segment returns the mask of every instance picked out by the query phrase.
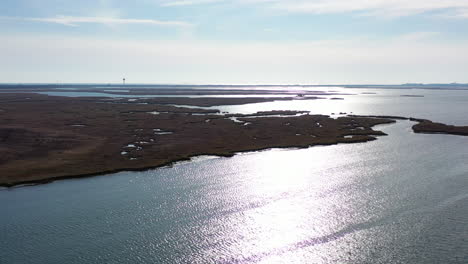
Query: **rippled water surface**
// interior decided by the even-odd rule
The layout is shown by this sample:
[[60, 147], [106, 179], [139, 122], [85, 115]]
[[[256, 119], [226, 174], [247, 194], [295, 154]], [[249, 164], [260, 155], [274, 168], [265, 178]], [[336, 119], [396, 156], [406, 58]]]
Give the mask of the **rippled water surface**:
[[[422, 135], [412, 133], [410, 121], [400, 121], [396, 124], [377, 127], [390, 135], [372, 142], [297, 149], [278, 149], [240, 154], [230, 158], [202, 157], [168, 167], [142, 172], [123, 172], [112, 175], [75, 180], [60, 181], [45, 185], [0, 190], [2, 209], [0, 217], [0, 263], [468, 263], [468, 137], [444, 135]], [[318, 114], [330, 111], [351, 111], [361, 114], [399, 114], [407, 116], [413, 111], [419, 117], [433, 117], [439, 121], [468, 124], [465, 107], [468, 96], [463, 90], [442, 94], [432, 91], [411, 91], [415, 93], [424, 93], [425, 97], [400, 97], [410, 91], [383, 91], [374, 95], [347, 96], [344, 100], [321, 100], [290, 102], [289, 108], [316, 109]], [[286, 101], [229, 107], [225, 110], [250, 112], [253, 106], [261, 110], [286, 107]]]

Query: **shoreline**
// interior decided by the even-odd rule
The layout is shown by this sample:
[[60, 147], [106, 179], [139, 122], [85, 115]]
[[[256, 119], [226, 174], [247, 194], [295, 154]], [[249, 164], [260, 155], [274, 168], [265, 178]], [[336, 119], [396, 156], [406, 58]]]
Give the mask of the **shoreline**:
[[442, 123], [436, 122], [430, 121], [432, 120], [410, 117], [395, 116], [377, 115], [352, 115], [350, 116], [363, 117], [367, 117], [386, 118], [400, 120], [407, 120], [412, 121], [417, 123], [412, 126], [413, 133], [424, 134], [440, 134], [462, 136], [468, 136], [468, 126], [461, 126], [449, 125]]
[[[58, 180], [89, 177], [116, 173], [123, 171], [141, 171], [168, 166], [181, 161], [186, 161], [198, 156], [208, 155], [224, 157], [231, 157], [239, 153], [258, 151], [276, 148], [304, 148], [340, 144], [362, 143], [375, 140], [386, 133], [372, 129], [375, 125], [395, 123], [397, 119], [419, 122], [411, 127], [414, 133], [439, 133], [459, 135], [468, 135], [468, 127], [449, 126], [424, 119], [397, 116], [347, 115], [335, 119], [325, 115], [312, 115], [307, 111], [276, 111], [258, 112], [254, 114], [222, 114], [217, 109], [184, 108], [155, 102], [146, 104], [133, 101], [122, 103], [119, 99], [99, 98], [71, 98], [29, 94], [27, 98], [22, 94], [8, 94], [0, 97], [2, 104], [0, 111], [0, 149], [4, 154], [0, 159], [0, 186], [9, 188], [21, 185], [33, 185], [49, 183]], [[238, 103], [243, 98], [199, 98], [193, 99], [183, 98], [184, 101], [195, 104]]]
[[[200, 155], [232, 156], [237, 153], [275, 148], [303, 148], [316, 145], [328, 145], [340, 143], [355, 143], [375, 140], [375, 136], [386, 135], [382, 132], [371, 130], [374, 125], [394, 122], [394, 120], [369, 118], [339, 117], [335, 119], [324, 115], [311, 115], [306, 111], [271, 111], [245, 115], [239, 114], [223, 114], [214, 109], [187, 108], [161, 104], [159, 99], [145, 99], [149, 104], [142, 104], [138, 101], [127, 101], [123, 103], [119, 99], [99, 98], [74, 98], [27, 94], [5, 94], [0, 96], [1, 107], [0, 114], [0, 150], [3, 154], [0, 158], [0, 186], [9, 187], [22, 184], [45, 183], [58, 179], [88, 177], [121, 171], [142, 170], [164, 166]], [[174, 104], [181, 100], [190, 105], [229, 104], [250, 103], [252, 98], [210, 98], [182, 99], [176, 98]], [[172, 99], [164, 98], [165, 102]], [[277, 99], [262, 99], [269, 101]]]
[[[344, 144], [353, 144], [364, 143], [374, 141], [378, 139], [376, 138], [366, 140], [350, 142], [340, 142], [325, 144], [318, 144], [306, 146], [274, 146], [261, 149], [256, 149], [234, 152], [236, 153], [227, 154], [201, 153], [197, 155], [168, 162], [164, 164], [139, 168], [125, 168], [88, 174], [61, 176], [36, 180], [21, 182], [17, 182], [10, 184], [0, 183], [0, 187], [7, 188], [7, 189], [41, 185], [63, 180], [89, 178], [97, 176], [103, 176], [117, 173], [122, 172], [138, 172], [152, 170], [161, 168], [168, 167], [175, 165], [180, 162], [190, 161], [194, 158], [202, 156], [224, 157], [227, 158], [233, 157], [236, 155], [246, 153], [252, 153], [262, 151], [266, 151], [274, 149], [303, 149], [321, 146], [330, 146]], [[385, 134], [380, 136], [386, 136]]]

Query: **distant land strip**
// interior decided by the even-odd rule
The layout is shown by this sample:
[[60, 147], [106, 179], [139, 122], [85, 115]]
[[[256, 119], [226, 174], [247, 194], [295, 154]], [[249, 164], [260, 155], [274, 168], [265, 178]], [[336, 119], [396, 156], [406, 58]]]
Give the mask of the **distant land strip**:
[[408, 120], [413, 121], [418, 123], [414, 125], [413, 124], [412, 128], [415, 133], [434, 134], [448, 134], [453, 135], [468, 136], [468, 126], [457, 126], [434, 122], [426, 119], [415, 118], [411, 117], [392, 116], [380, 115], [349, 115], [351, 116], [360, 117], [364, 117], [385, 118], [399, 120]]

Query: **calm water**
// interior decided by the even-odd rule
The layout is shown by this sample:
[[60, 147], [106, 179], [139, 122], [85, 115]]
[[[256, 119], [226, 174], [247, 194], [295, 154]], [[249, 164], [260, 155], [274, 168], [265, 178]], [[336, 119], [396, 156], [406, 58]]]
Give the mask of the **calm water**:
[[[273, 150], [240, 154], [230, 158], [205, 157], [164, 168], [142, 172], [125, 172], [86, 179], [61, 181], [45, 185], [1, 190], [0, 241], [0, 263], [468, 263], [468, 137], [444, 135], [418, 135], [411, 132], [411, 121], [401, 121], [396, 124], [378, 127], [390, 135], [368, 143], [282, 150]], [[306, 109], [318, 113], [325, 113], [342, 111], [369, 114], [394, 114], [427, 117], [449, 123], [468, 124], [466, 112], [468, 92], [411, 91], [426, 97], [399, 97], [409, 91], [379, 91], [374, 95], [348, 96], [344, 101], [326, 100], [308, 100], [293, 102], [278, 102], [226, 107], [228, 111], [237, 112], [271, 109]]]

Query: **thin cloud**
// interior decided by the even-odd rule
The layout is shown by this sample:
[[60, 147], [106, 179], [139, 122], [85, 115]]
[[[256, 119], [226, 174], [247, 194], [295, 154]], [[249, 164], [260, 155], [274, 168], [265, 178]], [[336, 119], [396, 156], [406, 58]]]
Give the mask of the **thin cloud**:
[[446, 13], [439, 15], [442, 17], [448, 18], [461, 19], [468, 19], [468, 8], [464, 9], [456, 10], [453, 12]]
[[122, 18], [100, 17], [86, 17], [64, 16], [57, 16], [55, 17], [40, 18], [20, 17], [0, 17], [0, 19], [7, 20], [18, 20], [38, 22], [51, 23], [59, 24], [69, 26], [77, 26], [80, 24], [93, 24], [116, 25], [122, 25], [126, 24], [143, 25], [167, 26], [180, 27], [187, 27], [192, 26], [192, 24], [184, 21], [166, 21], [150, 19], [126, 19]]
[[304, 13], [324, 14], [335, 13], [344, 13], [353, 12], [371, 16], [388, 17], [395, 17], [408, 16], [432, 12], [443, 12], [464, 10], [468, 9], [468, 1], [462, 0], [382, 0], [375, 0], [371, 1], [365, 0], [316, 0], [306, 1], [302, 0], [296, 1], [284, 1], [278, 0], [271, 6], [274, 8], [284, 10], [291, 12]]
[[187, 6], [194, 5], [205, 4], [221, 2], [224, 0], [176, 0], [178, 1], [173, 1], [165, 2], [160, 5], [165, 6]]
[[[441, 43], [437, 41], [407, 41], [408, 38], [429, 36], [436, 33], [426, 32], [416, 32], [391, 39], [369, 39], [363, 42], [361, 38], [350, 40], [309, 41], [294, 43], [275, 43], [270, 41], [249, 43], [173, 40], [168, 41], [84, 38], [59, 36], [37, 35], [28, 35], [0, 36], [0, 56], [3, 62], [0, 66], [2, 82], [33, 81], [51, 82], [58, 76], [71, 82], [107, 82], [120, 79], [123, 71], [138, 82], [187, 83], [265, 83], [375, 83], [422, 82], [467, 82], [466, 70], [468, 66], [468, 41], [449, 41]], [[41, 71], [36, 70], [40, 64]]]
[[[294, 13], [324, 14], [341, 13], [357, 13], [361, 15], [384, 17], [397, 17], [408, 16], [427, 13], [442, 13], [449, 17], [468, 18], [468, 0], [370, 0], [277, 0], [233, 0], [232, 2], [239, 4], [249, 5], [253, 4], [262, 6], [266, 8]], [[225, 0], [178, 0], [174, 1], [163, 1], [161, 6], [181, 6], [198, 5], [222, 2], [229, 2]]]
[[398, 38], [396, 39], [403, 41], [410, 41], [427, 40], [438, 36], [439, 34], [440, 36], [440, 32], [415, 32], [411, 33], [398, 36]]

